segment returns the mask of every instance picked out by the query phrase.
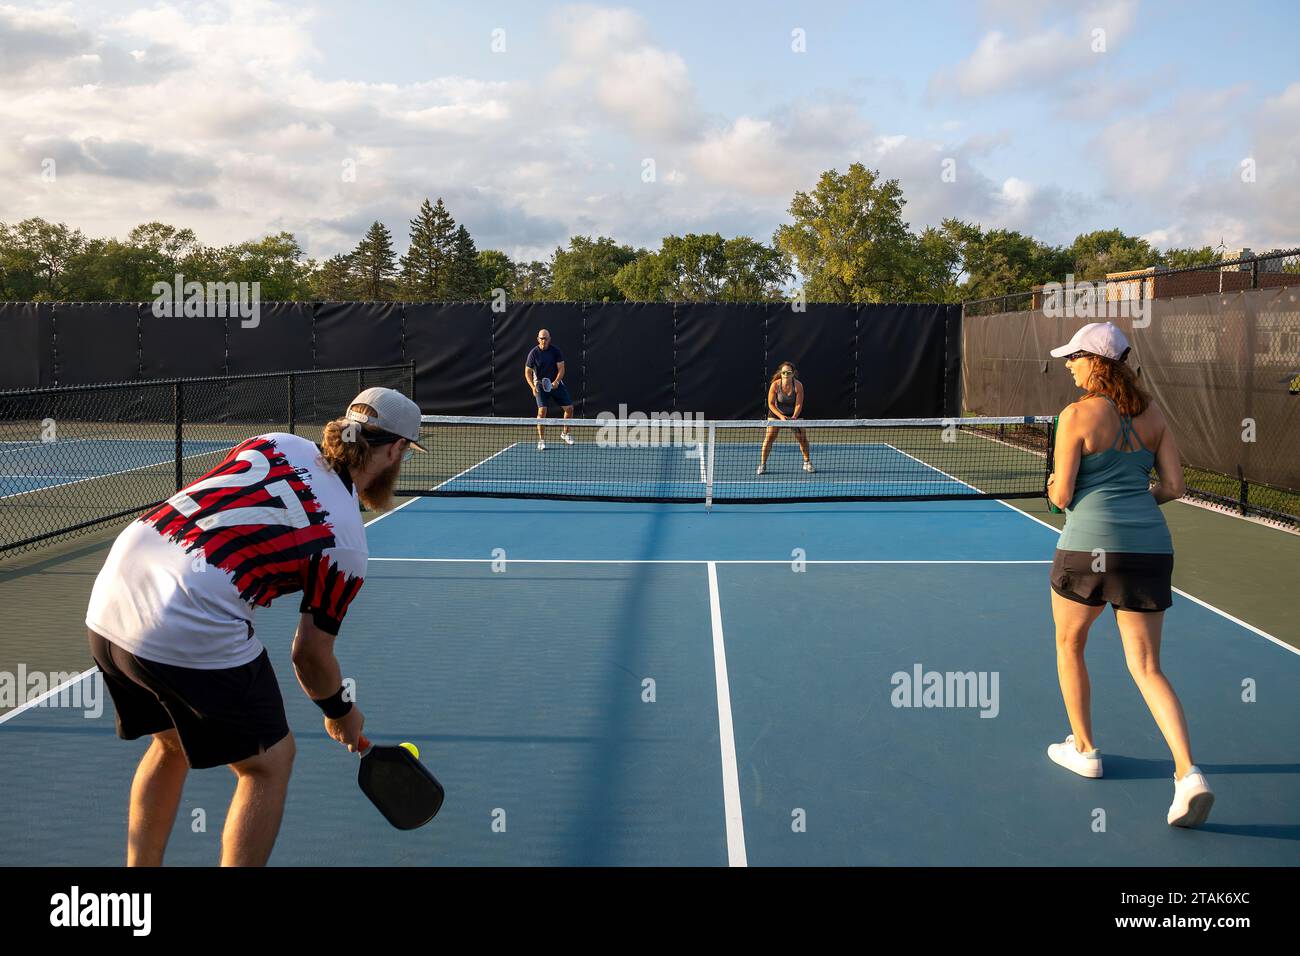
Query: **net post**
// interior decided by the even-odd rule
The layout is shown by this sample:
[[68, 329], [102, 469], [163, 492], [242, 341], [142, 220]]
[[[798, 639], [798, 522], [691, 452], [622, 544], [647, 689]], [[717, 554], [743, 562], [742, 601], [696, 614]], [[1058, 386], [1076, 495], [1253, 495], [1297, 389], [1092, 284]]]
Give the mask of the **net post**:
[[707, 459], [705, 475], [705, 499], [706, 511], [711, 509], [713, 499], [714, 455], [716, 444], [716, 426], [711, 422], [709, 426], [707, 438]]
[[184, 409], [183, 384], [180, 380], [173, 383], [174, 439], [174, 449], [175, 459], [174, 468], [175, 490], [179, 492], [183, 487], [183, 427]]

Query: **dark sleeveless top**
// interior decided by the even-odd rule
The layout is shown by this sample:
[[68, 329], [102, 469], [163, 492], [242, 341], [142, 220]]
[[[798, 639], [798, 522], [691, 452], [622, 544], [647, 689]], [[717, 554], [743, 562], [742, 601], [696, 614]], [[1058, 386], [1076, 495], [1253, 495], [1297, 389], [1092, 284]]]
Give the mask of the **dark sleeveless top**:
[[788, 396], [783, 393], [782, 387], [780, 381], [776, 385], [776, 398], [775, 402], [776, 406], [782, 414], [789, 416], [793, 415], [797, 401], [797, 387], [792, 388]]

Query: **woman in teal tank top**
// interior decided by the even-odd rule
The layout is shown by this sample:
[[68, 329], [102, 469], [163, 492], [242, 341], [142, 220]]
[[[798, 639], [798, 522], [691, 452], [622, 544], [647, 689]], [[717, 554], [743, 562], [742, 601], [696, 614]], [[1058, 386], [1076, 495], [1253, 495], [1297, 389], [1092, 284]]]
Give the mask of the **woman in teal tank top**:
[[[1069, 344], [1051, 353], [1066, 358], [1067, 368], [1085, 395], [1062, 412], [1056, 436], [1054, 470], [1049, 482], [1049, 499], [1067, 513], [1066, 525], [1057, 546], [1050, 580], [1056, 635], [1058, 678], [1073, 733], [1047, 750], [1051, 760], [1085, 777], [1102, 777], [1102, 761], [1092, 735], [1089, 679], [1083, 655], [1090, 629], [1109, 603], [1113, 606], [1129, 669], [1175, 760], [1175, 795], [1166, 817], [1170, 825], [1195, 826], [1205, 822], [1215, 797], [1193, 761], [1185, 717], [1176, 693], [1159, 665], [1164, 612], [1172, 603], [1173, 546], [1160, 506], [1184, 493], [1180, 455], [1166, 421], [1125, 362], [1130, 347], [1122, 332], [1111, 323], [1094, 323], [1081, 329]], [[1149, 479], [1153, 467], [1160, 478], [1153, 486]]]

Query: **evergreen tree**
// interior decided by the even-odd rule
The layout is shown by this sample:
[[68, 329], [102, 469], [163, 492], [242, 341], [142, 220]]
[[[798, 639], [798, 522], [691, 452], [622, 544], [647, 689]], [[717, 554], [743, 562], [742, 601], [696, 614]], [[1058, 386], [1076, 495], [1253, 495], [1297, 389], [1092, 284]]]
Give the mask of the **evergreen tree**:
[[457, 230], [456, 224], [440, 197], [434, 206], [425, 198], [416, 218], [410, 221], [410, 246], [406, 255], [401, 258], [400, 282], [405, 298], [420, 301], [430, 301], [452, 297], [449, 293]]
[[376, 221], [351, 255], [359, 293], [363, 299], [380, 301], [392, 299], [394, 290], [392, 279], [397, 270], [390, 231], [380, 222]]
[[478, 261], [478, 252], [467, 228], [462, 223], [455, 232], [447, 286], [447, 297], [456, 300], [472, 300], [484, 298], [484, 289]]
[[316, 297], [325, 301], [351, 301], [355, 294], [354, 289], [355, 285], [352, 258], [350, 254], [340, 254], [332, 257], [323, 262], [313, 277], [313, 292]]

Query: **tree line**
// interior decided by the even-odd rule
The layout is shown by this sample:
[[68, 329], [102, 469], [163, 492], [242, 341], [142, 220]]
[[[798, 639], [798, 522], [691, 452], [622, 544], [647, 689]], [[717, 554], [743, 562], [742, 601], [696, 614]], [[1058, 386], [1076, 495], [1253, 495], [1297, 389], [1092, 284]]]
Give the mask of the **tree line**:
[[1212, 264], [1220, 257], [1211, 247], [1161, 250], [1118, 229], [1082, 233], [1068, 246], [1049, 245], [1016, 230], [990, 229], [954, 218], [915, 233], [904, 219], [905, 198], [897, 180], [883, 180], [878, 172], [853, 163], [844, 173], [828, 169], [809, 192], [797, 191], [788, 209], [791, 221], [779, 226], [768, 243], [745, 236], [726, 238], [717, 233], [666, 236], [657, 250], [634, 248], [609, 237], [574, 236], [546, 260], [515, 261], [499, 250], [479, 250], [464, 223], [457, 223], [441, 199], [424, 201], [409, 225], [407, 252], [397, 255], [391, 230], [376, 220], [352, 251], [320, 261], [310, 259], [289, 231], [220, 248], [201, 243], [193, 230], [153, 221], [131, 229], [124, 240], [89, 238], [65, 224], [32, 217], [10, 226], [0, 221], [0, 301], [150, 301], [154, 282], [165, 281], [260, 282], [262, 300], [403, 300], [408, 301], [487, 300], [502, 293], [514, 301], [779, 301], [801, 293], [808, 301], [842, 303], [902, 301], [955, 302], [1020, 292], [1042, 282], [1104, 278], [1107, 273], [1162, 265], [1173, 267]]

